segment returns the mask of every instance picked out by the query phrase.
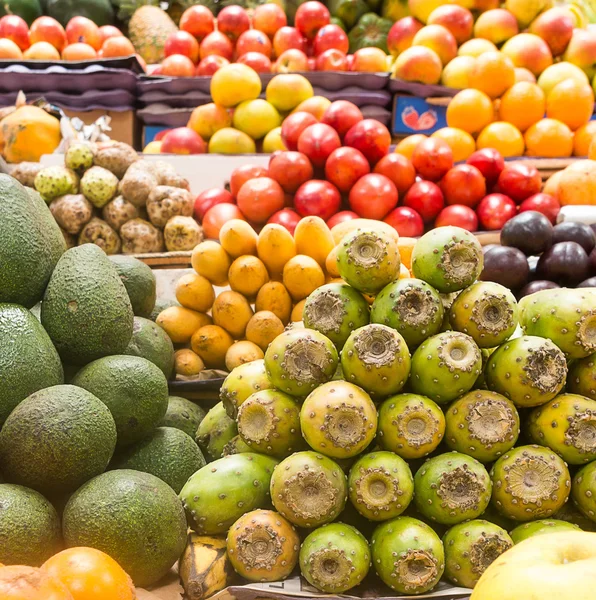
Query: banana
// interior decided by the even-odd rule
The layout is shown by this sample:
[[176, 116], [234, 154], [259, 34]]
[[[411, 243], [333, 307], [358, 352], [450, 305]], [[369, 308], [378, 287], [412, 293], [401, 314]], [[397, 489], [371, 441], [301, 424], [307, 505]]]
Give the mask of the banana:
[[194, 533], [189, 533], [187, 545], [179, 564], [179, 572], [188, 600], [203, 600], [232, 584], [235, 578], [235, 572], [227, 556], [225, 538], [205, 536], [199, 536]]

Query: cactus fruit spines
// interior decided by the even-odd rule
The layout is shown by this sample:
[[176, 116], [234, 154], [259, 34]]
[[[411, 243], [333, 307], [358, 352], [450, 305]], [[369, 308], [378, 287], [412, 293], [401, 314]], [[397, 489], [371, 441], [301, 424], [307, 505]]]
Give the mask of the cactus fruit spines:
[[473, 284], [461, 292], [452, 304], [449, 313], [449, 322], [454, 329], [470, 335], [480, 348], [492, 348], [500, 345], [510, 338], [515, 331], [518, 323], [518, 309], [516, 300], [513, 294], [505, 287], [493, 282], [480, 281]]
[[513, 546], [513, 541], [507, 532], [502, 528], [485, 520], [474, 520], [459, 524], [449, 529], [443, 538], [445, 553], [445, 575], [453, 584], [472, 589], [486, 569], [502, 554]]
[[252, 449], [248, 445], [243, 442], [241, 437], [238, 435], [233, 438], [224, 446], [223, 451], [223, 456], [228, 456], [236, 454], [252, 452]]
[[342, 279], [357, 290], [367, 294], [375, 294], [392, 281], [398, 278], [401, 263], [399, 251], [396, 241], [383, 232], [374, 229], [362, 228], [347, 234], [340, 242], [337, 257], [337, 266]]
[[564, 531], [575, 530], [581, 530], [580, 526], [567, 522], [554, 519], [545, 519], [521, 524], [516, 527], [510, 532], [511, 538], [515, 545], [531, 537]]
[[315, 527], [331, 522], [341, 513], [345, 506], [347, 497], [347, 478], [341, 468], [332, 460], [315, 452], [307, 451], [296, 453], [285, 459], [275, 468], [271, 481], [271, 498], [274, 506], [278, 512], [296, 526], [308, 528]]
[[461, 522], [479, 517], [489, 504], [492, 486], [490, 476], [482, 464], [473, 458], [457, 452], [449, 452], [427, 460], [419, 469], [415, 476], [415, 500], [418, 511], [427, 518], [444, 525], [453, 525]]
[[230, 419], [236, 419], [238, 407], [250, 396], [254, 393], [262, 390], [269, 389], [273, 387], [267, 376], [264, 359], [260, 359], [240, 365], [231, 371], [224, 381], [220, 390], [220, 398]]
[[569, 496], [571, 485], [570, 475], [565, 462], [550, 449], [535, 445], [514, 448], [497, 460], [491, 471], [493, 486], [492, 502], [500, 513], [508, 518], [518, 521], [527, 521], [550, 517], [565, 504]]
[[445, 563], [444, 549], [441, 540], [432, 528], [420, 520], [409, 517], [401, 516], [381, 524], [374, 531], [371, 542], [373, 565], [378, 575], [384, 583], [392, 589], [403, 594], [420, 594], [431, 590], [439, 581], [444, 571]]
[[237, 422], [238, 431], [242, 440], [250, 447], [252, 451], [282, 458], [302, 448], [303, 442], [300, 427], [300, 408], [293, 397], [276, 390], [269, 389], [254, 393], [241, 405], [238, 411]]
[[572, 487], [572, 497], [576, 506], [578, 507], [582, 514], [592, 521], [596, 523], [596, 461], [585, 466], [577, 472], [573, 480]]
[[596, 401], [596, 353], [593, 354], [573, 362], [569, 367], [569, 371], [567, 379], [567, 391], [576, 394], [582, 395]]
[[227, 537], [227, 552], [231, 563], [236, 572], [249, 581], [262, 582], [280, 581], [287, 578], [292, 572], [298, 561], [300, 546], [300, 539], [294, 527], [285, 519], [275, 511], [258, 509], [243, 515], [229, 529]]
[[596, 401], [576, 394], [561, 394], [545, 405], [537, 408], [531, 413], [529, 421], [529, 432], [534, 442], [550, 448], [558, 454], [569, 464], [578, 465], [587, 463], [596, 460]]
[[300, 550], [300, 563], [301, 573], [311, 585], [324, 592], [340, 594], [358, 585], [367, 575], [371, 565], [371, 556], [370, 549], [365, 537], [353, 526], [342, 523], [331, 523], [323, 526], [310, 533], [305, 539]]
[[185, 509], [190, 527], [200, 535], [224, 534], [234, 522], [247, 512], [259, 508], [267, 508], [270, 504], [270, 481], [277, 461], [269, 456], [251, 453], [242, 453], [224, 457], [207, 465], [192, 475], [181, 491], [179, 496]]
[[224, 448], [238, 433], [235, 421], [229, 418], [221, 401], [208, 411], [206, 415], [199, 425], [196, 434], [196, 441], [208, 461], [217, 460], [223, 456]]
[[494, 392], [482, 390], [476, 390], [468, 393], [453, 403], [445, 413], [446, 423], [446, 429], [445, 440], [450, 449], [466, 454], [484, 463], [493, 461], [513, 447], [518, 439], [520, 431], [520, 421], [518, 413], [513, 403], [503, 396]]
[[459, 332], [450, 331], [438, 334], [424, 341], [413, 354], [411, 361], [411, 375], [409, 383], [412, 392], [426, 396], [440, 404], [449, 402], [468, 392], [474, 385], [482, 369], [482, 358], [480, 350], [471, 337]]
[[409, 350], [403, 337], [395, 330], [385, 325], [379, 324], [370, 324], [353, 331], [345, 343], [341, 356], [342, 371], [345, 379], [361, 387], [371, 394], [382, 397], [398, 393], [404, 386], [409, 376], [411, 361]]
[[394, 453], [382, 451], [367, 454], [358, 459], [356, 463], [351, 468], [348, 479], [349, 498], [358, 512], [368, 519], [374, 521], [383, 521], [397, 517], [404, 512], [412, 500], [414, 491], [414, 480], [409, 467], [405, 461]]
[[397, 330], [405, 340], [410, 349], [414, 349], [427, 338], [440, 332], [444, 317], [443, 303], [437, 291], [428, 284], [420, 279], [411, 278], [395, 281], [386, 286], [376, 297], [371, 309], [371, 322], [384, 324]]
[[568, 358], [582, 358], [596, 352], [596, 292], [585, 288], [572, 289], [558, 288], [557, 289], [545, 290], [527, 296], [520, 301], [520, 322], [526, 334], [539, 336], [550, 339], [565, 353]]
[[535, 407], [552, 400], [564, 388], [567, 372], [567, 364], [563, 352], [550, 340], [534, 336], [523, 336], [504, 343], [490, 356], [484, 369], [485, 383], [489, 390], [499, 393], [510, 399], [517, 407]]
[[[567, 503], [552, 516], [553, 519], [560, 520], [576, 525], [584, 531], [592, 532], [596, 532], [596, 520], [592, 520], [582, 513], [577, 506], [575, 500]], [[572, 485], [572, 495], [573, 493], [573, 483]], [[586, 465], [585, 469], [590, 465]]]
[[314, 291], [306, 300], [303, 313], [303, 320], [305, 327], [316, 330], [329, 338], [340, 351], [352, 331], [368, 324], [370, 317], [370, 312], [368, 303], [360, 292], [350, 286], [343, 284], [327, 284]]
[[461, 228], [450, 226], [439, 227], [428, 232], [419, 239], [414, 247], [412, 254], [412, 270], [414, 276], [425, 281], [442, 293], [448, 293], [461, 290], [471, 285], [479, 276], [483, 268], [483, 253], [481, 245], [473, 234]]
[[339, 360], [337, 351], [333, 343], [326, 337], [317, 331], [309, 329], [288, 330], [276, 337], [267, 349], [264, 360], [267, 374], [272, 384], [280, 390], [293, 396], [304, 397], [321, 384], [330, 380], [335, 374]]
[[311, 448], [327, 456], [340, 459], [354, 457], [366, 449], [375, 437], [377, 426], [377, 413], [375, 405], [368, 394], [360, 388], [348, 382], [342, 381], [331, 381], [317, 388], [305, 400], [300, 411], [300, 425], [304, 438]]
[[387, 399], [380, 405], [378, 420], [378, 443], [384, 449], [390, 451], [406, 459], [415, 459], [424, 457], [434, 451], [444, 437], [445, 429], [445, 418], [443, 412], [435, 402], [423, 396], [414, 394], [400, 394]]

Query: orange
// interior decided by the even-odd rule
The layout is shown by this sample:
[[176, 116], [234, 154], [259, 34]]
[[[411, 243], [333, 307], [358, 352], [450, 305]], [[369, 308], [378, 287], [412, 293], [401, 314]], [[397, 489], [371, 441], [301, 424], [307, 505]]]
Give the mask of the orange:
[[522, 156], [524, 153], [524, 139], [520, 131], [510, 123], [498, 121], [490, 124], [485, 128], [481, 132], [477, 139], [477, 145], [478, 149], [489, 148], [493, 148], [500, 152], [503, 157], [509, 157]]
[[548, 93], [546, 107], [546, 115], [548, 118], [555, 119], [564, 123], [572, 130], [575, 130], [589, 122], [594, 110], [594, 92], [591, 86], [572, 79], [568, 79], [561, 82], [554, 86], [552, 90]]
[[75, 600], [134, 600], [136, 596], [134, 587], [129, 576], [115, 560], [108, 555], [96, 549], [79, 547], [65, 550], [52, 557], [42, 566], [42, 570], [52, 577], [61, 581], [68, 589]]
[[413, 152], [416, 146], [422, 141], [429, 136], [422, 134], [415, 134], [407, 137], [402, 140], [398, 143], [396, 147], [395, 152], [401, 154], [405, 156], [411, 160]]
[[514, 125], [522, 132], [544, 117], [546, 106], [546, 100], [545, 95], [541, 88], [535, 83], [522, 82], [518, 82], [511, 87], [503, 96], [500, 103], [499, 114], [500, 119]]
[[497, 51], [492, 51], [481, 54], [476, 60], [476, 65], [475, 76], [473, 80], [473, 87], [485, 93], [492, 98], [497, 98], [503, 95], [515, 82], [515, 68], [513, 62], [505, 55]]
[[573, 149], [573, 134], [567, 125], [558, 120], [547, 118], [540, 121], [531, 126], [525, 133], [525, 141], [528, 155], [550, 158], [571, 156]]
[[476, 145], [473, 137], [464, 130], [450, 127], [446, 127], [435, 132], [430, 136], [434, 138], [439, 138], [445, 141], [452, 149], [454, 162], [465, 161], [476, 149]]
[[0, 598], [3, 600], [73, 600], [73, 597], [67, 588], [60, 581], [39, 569], [23, 566], [5, 566], [0, 569]]
[[472, 89], [467, 89], [460, 92], [453, 97], [447, 108], [446, 117], [448, 126], [461, 129], [471, 134], [476, 134], [483, 130], [488, 124], [492, 122], [494, 115], [493, 105], [490, 98], [484, 93], [478, 90]]
[[590, 121], [576, 130], [574, 136], [574, 148], [573, 155], [583, 157], [588, 156], [590, 145], [593, 139], [596, 138], [596, 121]]
[[523, 67], [515, 67], [515, 79], [517, 83], [523, 81], [532, 83], [536, 83], [536, 78], [532, 72], [528, 69]]
[[588, 154], [588, 158], [591, 160], [596, 160], [596, 141], [592, 139], [592, 141], [589, 148]]
[[497, 47], [490, 41], [485, 39], [478, 38], [472, 39], [465, 42], [460, 47], [458, 51], [458, 56], [467, 56], [478, 57], [487, 52], [493, 52], [497, 51]]

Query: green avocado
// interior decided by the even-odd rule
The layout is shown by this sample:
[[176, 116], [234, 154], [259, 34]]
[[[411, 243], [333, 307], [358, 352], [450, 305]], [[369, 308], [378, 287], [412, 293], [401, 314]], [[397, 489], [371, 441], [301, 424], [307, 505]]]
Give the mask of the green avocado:
[[194, 439], [198, 428], [201, 422], [205, 417], [206, 413], [205, 410], [193, 402], [184, 398], [175, 396], [170, 396], [168, 402], [168, 408], [166, 413], [159, 426], [166, 427], [173, 427], [185, 432]]
[[172, 341], [164, 330], [151, 320], [140, 317], [134, 317], [133, 334], [130, 342], [123, 354], [142, 357], [150, 361], [160, 368], [168, 380], [171, 377], [174, 369], [174, 347]]
[[151, 268], [141, 261], [131, 256], [123, 255], [114, 255], [109, 258], [115, 266], [122, 281], [128, 293], [134, 313], [137, 316], [148, 318], [151, 314], [155, 307], [156, 299], [156, 279]]

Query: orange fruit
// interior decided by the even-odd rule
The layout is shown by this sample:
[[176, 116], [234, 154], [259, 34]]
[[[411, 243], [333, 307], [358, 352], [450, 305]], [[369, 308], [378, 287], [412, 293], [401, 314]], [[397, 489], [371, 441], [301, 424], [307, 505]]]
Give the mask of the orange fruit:
[[561, 82], [554, 86], [547, 96], [546, 109], [546, 116], [551, 119], [555, 119], [564, 123], [572, 130], [575, 130], [589, 122], [594, 110], [594, 92], [591, 86], [587, 84], [578, 82], [572, 79], [568, 79]]
[[458, 56], [467, 56], [478, 57], [487, 52], [493, 52], [497, 51], [497, 47], [490, 41], [485, 39], [478, 38], [472, 39], [465, 42], [461, 45], [458, 51]]
[[91, 45], [84, 43], [74, 43], [66, 47], [62, 52], [62, 59], [70, 61], [89, 60], [97, 58], [97, 53]]
[[563, 157], [567, 157], [571, 156], [573, 149], [573, 133], [565, 123], [554, 119], [546, 118], [532, 125], [525, 133], [525, 142], [528, 155], [548, 158]]
[[590, 145], [593, 139], [596, 138], [596, 121], [589, 121], [589, 122], [577, 129], [574, 135], [574, 148], [573, 155], [583, 157], [588, 156]]
[[62, 582], [69, 590], [74, 600], [134, 600], [136, 596], [134, 587], [129, 576], [115, 560], [108, 555], [98, 550], [91, 548], [78, 547], [65, 550], [52, 557], [42, 566], [42, 570], [52, 577]]
[[454, 162], [457, 162], [465, 160], [476, 150], [476, 145], [473, 137], [467, 132], [461, 129], [450, 127], [446, 127], [435, 132], [430, 136], [434, 138], [439, 138], [443, 140], [451, 147], [453, 155]]
[[73, 600], [73, 597], [63, 583], [46, 573], [42, 570], [25, 566], [6, 566], [0, 569], [0, 598], [3, 600]]
[[473, 83], [474, 88], [482, 91], [492, 98], [498, 98], [515, 83], [515, 68], [513, 62], [505, 55], [497, 51], [492, 51], [481, 54], [476, 60], [476, 68]]
[[461, 91], [452, 98], [447, 107], [446, 116], [448, 126], [461, 129], [471, 134], [476, 134], [483, 130], [488, 124], [492, 122], [494, 115], [493, 105], [490, 98], [484, 92], [473, 89], [467, 89]]
[[395, 152], [401, 154], [405, 156], [411, 160], [413, 152], [416, 146], [422, 141], [429, 136], [422, 134], [415, 134], [407, 137], [400, 141], [395, 148]]
[[136, 53], [134, 46], [127, 38], [118, 36], [106, 39], [102, 46], [102, 53], [104, 58], [126, 57]]
[[596, 141], [592, 139], [591, 145], [590, 143], [588, 154], [588, 158], [591, 160], [596, 160]]
[[515, 67], [515, 79], [517, 83], [523, 81], [532, 83], [536, 83], [536, 78], [532, 72], [528, 69], [523, 67]]
[[503, 96], [500, 103], [499, 112], [500, 119], [514, 125], [522, 132], [535, 123], [544, 117], [546, 106], [546, 100], [545, 95], [541, 88], [535, 83], [519, 82], [513, 85]]
[[477, 149], [489, 148], [493, 148], [500, 152], [503, 157], [509, 157], [522, 156], [524, 153], [524, 139], [520, 131], [513, 124], [502, 121], [495, 121], [484, 128], [477, 139]]

